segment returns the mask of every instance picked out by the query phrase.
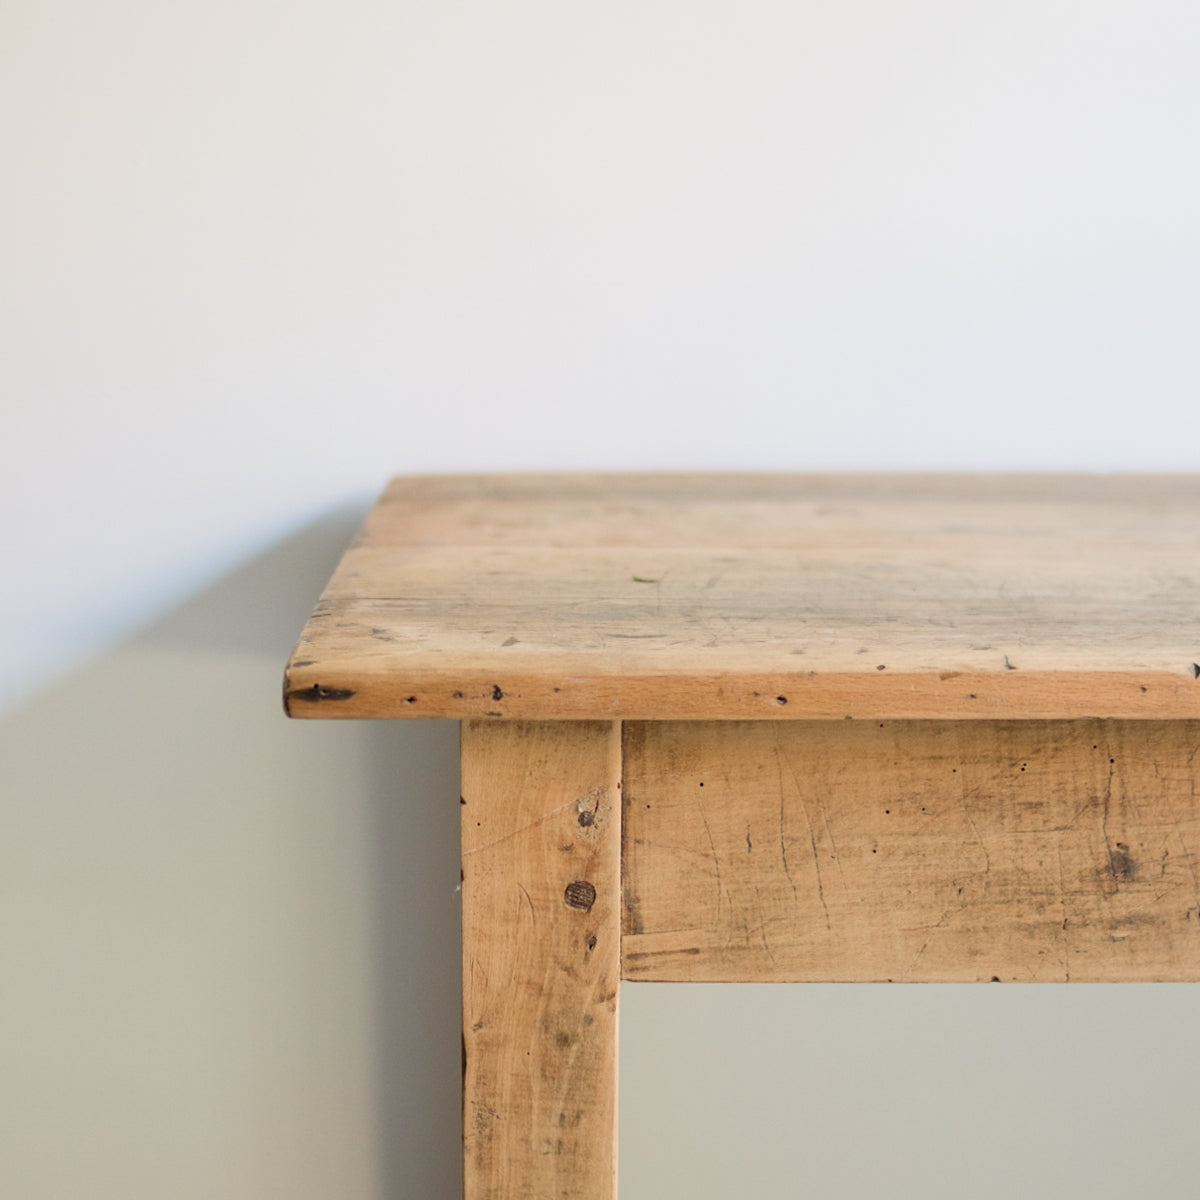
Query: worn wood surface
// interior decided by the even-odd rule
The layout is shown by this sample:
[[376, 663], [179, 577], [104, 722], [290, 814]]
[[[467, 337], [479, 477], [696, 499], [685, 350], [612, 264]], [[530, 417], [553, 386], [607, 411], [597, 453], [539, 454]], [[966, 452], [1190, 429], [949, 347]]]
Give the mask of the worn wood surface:
[[723, 718], [764, 719], [859, 716], [927, 718], [1200, 717], [1200, 477], [647, 475], [643, 476], [510, 476], [401, 479], [391, 485], [332, 579], [289, 664], [285, 692], [290, 714], [311, 717]]
[[462, 747], [464, 1114], [464, 1193], [466, 1200], [612, 1200], [615, 1195], [616, 1059], [620, 891], [619, 727], [611, 723], [472, 722], [464, 725]]
[[1200, 980], [1200, 721], [954, 722], [841, 721], [756, 723], [638, 723], [625, 725], [623, 976], [640, 980], [953, 981]]

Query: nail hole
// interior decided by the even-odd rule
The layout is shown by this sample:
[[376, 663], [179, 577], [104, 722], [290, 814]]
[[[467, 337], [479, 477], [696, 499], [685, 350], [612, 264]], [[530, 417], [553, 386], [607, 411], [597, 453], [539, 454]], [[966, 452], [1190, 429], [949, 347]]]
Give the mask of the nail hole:
[[566, 906], [578, 911], [588, 911], [593, 907], [597, 896], [595, 887], [589, 881], [577, 880], [567, 885], [564, 894], [564, 902]]

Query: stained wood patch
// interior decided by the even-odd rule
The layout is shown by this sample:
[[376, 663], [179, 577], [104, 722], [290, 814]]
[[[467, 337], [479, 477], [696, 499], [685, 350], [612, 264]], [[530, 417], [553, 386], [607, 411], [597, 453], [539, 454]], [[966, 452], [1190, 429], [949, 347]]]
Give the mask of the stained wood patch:
[[617, 998], [619, 982], [619, 730], [612, 723], [471, 723], [463, 726], [462, 793], [464, 1092], [464, 1193], [468, 1200], [613, 1200], [615, 1193], [615, 1133]]
[[625, 725], [623, 976], [641, 980], [952, 981], [1200, 980], [1200, 760], [1200, 721], [911, 722], [840, 721], [774, 723], [641, 723]]

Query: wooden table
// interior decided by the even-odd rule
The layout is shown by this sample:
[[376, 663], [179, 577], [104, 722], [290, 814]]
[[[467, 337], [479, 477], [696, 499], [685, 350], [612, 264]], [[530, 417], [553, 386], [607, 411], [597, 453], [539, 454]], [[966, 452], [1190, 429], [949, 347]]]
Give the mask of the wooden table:
[[614, 1196], [617, 1015], [620, 980], [969, 981], [1200, 979], [1200, 477], [988, 476], [561, 475], [398, 479], [390, 485], [330, 582], [287, 667], [286, 706], [292, 716], [322, 718], [454, 718], [462, 721], [464, 1152], [466, 1200], [610, 1200]]

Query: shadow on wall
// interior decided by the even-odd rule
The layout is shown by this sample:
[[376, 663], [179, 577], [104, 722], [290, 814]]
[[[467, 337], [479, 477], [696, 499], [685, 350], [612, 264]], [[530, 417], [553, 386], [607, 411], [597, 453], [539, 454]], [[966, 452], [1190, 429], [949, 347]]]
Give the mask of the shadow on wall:
[[0, 1119], [8, 1149], [0, 1162], [0, 1194], [26, 1197], [86, 1195], [96, 1200], [316, 1198], [455, 1197], [460, 1195], [457, 726], [452, 723], [288, 722], [279, 701], [283, 664], [302, 623], [363, 513], [335, 512], [242, 567], [0, 720], [5, 799], [0, 808], [0, 935], [4, 966]]

